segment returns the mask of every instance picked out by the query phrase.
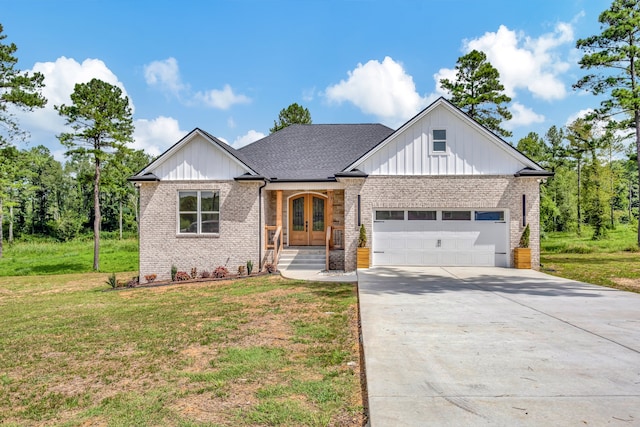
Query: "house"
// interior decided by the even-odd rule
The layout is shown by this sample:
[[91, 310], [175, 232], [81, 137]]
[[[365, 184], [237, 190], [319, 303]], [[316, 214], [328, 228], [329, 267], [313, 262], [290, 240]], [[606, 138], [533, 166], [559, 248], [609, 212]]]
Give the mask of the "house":
[[379, 124], [293, 125], [237, 150], [202, 130], [196, 128], [131, 179], [140, 189], [140, 275], [157, 274], [159, 278], [168, 278], [172, 264], [185, 272], [193, 268], [211, 270], [222, 264], [233, 270], [250, 259], [257, 267], [277, 259], [283, 247], [317, 246], [325, 251], [330, 269], [356, 270], [356, 250], [360, 223], [366, 227], [373, 266], [400, 265], [454, 266], [513, 266], [513, 252], [526, 225], [530, 225], [532, 265], [539, 267], [539, 183], [550, 173], [469, 117], [444, 98], [440, 98], [395, 131]]

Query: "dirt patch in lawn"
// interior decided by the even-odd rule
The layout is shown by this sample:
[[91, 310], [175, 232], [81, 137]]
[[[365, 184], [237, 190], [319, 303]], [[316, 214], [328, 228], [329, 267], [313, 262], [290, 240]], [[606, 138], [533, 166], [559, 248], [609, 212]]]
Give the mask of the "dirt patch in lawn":
[[640, 279], [638, 278], [634, 279], [626, 278], [612, 278], [612, 281], [622, 288], [623, 289], [632, 291], [636, 292], [640, 292]]

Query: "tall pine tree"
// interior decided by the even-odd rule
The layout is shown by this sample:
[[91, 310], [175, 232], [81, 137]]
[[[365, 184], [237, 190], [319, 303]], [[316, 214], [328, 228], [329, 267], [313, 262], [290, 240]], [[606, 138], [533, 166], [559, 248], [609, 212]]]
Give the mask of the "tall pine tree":
[[499, 80], [499, 72], [487, 60], [486, 54], [480, 51], [474, 50], [457, 59], [456, 70], [456, 76], [454, 80], [440, 79], [441, 86], [451, 94], [451, 102], [475, 120], [502, 137], [510, 137], [513, 133], [501, 127], [501, 122], [510, 120], [512, 116], [505, 105], [510, 102], [511, 98], [504, 94], [504, 87]]
[[[640, 88], [639, 81], [640, 73], [638, 67], [640, 60], [640, 0], [614, 0], [610, 8], [602, 12], [598, 19], [601, 25], [602, 33], [576, 41], [576, 46], [585, 53], [579, 63], [582, 69], [598, 71], [581, 78], [573, 88], [587, 90], [594, 94], [606, 97], [597, 113], [601, 118], [609, 120], [617, 117], [619, 127], [632, 130], [635, 141], [638, 166], [640, 163]], [[640, 246], [640, 227], [638, 227], [637, 241]], [[640, 183], [640, 171], [637, 178]]]
[[125, 149], [127, 143], [132, 141], [133, 128], [131, 107], [128, 98], [124, 96], [121, 89], [104, 81], [94, 78], [90, 82], [75, 85], [74, 91], [71, 95], [72, 105], [61, 105], [55, 107], [59, 114], [66, 118], [66, 124], [71, 126], [74, 132], [62, 133], [59, 137], [61, 143], [68, 148], [66, 155], [70, 155], [90, 158], [94, 167], [93, 186], [94, 208], [94, 255], [93, 270], [99, 270], [99, 248], [101, 217], [100, 210], [100, 181], [102, 165], [107, 161], [114, 151]]

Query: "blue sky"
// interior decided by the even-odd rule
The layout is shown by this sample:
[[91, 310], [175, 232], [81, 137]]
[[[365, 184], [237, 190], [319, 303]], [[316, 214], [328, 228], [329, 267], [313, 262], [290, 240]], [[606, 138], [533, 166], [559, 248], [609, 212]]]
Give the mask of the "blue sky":
[[442, 94], [436, 83], [440, 77], [452, 77], [457, 58], [474, 48], [485, 51], [513, 100], [510, 107], [515, 119], [505, 125], [514, 132], [513, 144], [532, 130], [542, 135], [551, 125], [562, 126], [585, 110], [598, 106], [597, 97], [573, 91], [571, 86], [583, 73], [576, 64], [581, 55], [575, 48], [576, 39], [599, 33], [598, 14], [610, 6], [610, 0], [463, 0], [387, 1], [365, 0], [337, 1], [262, 1], [256, 0], [186, 1], [0, 0], [0, 21], [8, 41], [18, 45], [19, 68], [45, 73], [47, 108], [33, 113], [17, 115], [23, 127], [31, 132], [30, 146], [45, 144], [61, 159], [63, 150], [56, 138], [65, 125], [52, 106], [70, 102], [74, 84], [97, 77], [123, 88], [134, 106], [135, 146], [157, 155], [197, 126], [238, 147], [268, 134], [281, 109], [296, 101], [309, 109], [314, 123], [382, 123], [395, 129]]

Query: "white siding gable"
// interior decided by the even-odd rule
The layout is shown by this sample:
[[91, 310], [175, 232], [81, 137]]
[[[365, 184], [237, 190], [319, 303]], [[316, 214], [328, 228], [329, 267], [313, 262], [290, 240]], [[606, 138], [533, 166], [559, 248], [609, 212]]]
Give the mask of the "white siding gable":
[[[526, 167], [538, 169], [541, 168], [494, 135], [493, 135], [441, 99], [427, 109], [352, 166], [370, 175], [512, 175]], [[446, 131], [446, 152], [433, 152], [433, 129]]]
[[154, 174], [162, 181], [191, 180], [230, 180], [250, 171], [235, 158], [199, 133], [194, 133], [190, 140], [184, 144], [177, 147], [176, 151], [166, 153], [167, 157], [157, 164], [152, 164], [148, 171]]

